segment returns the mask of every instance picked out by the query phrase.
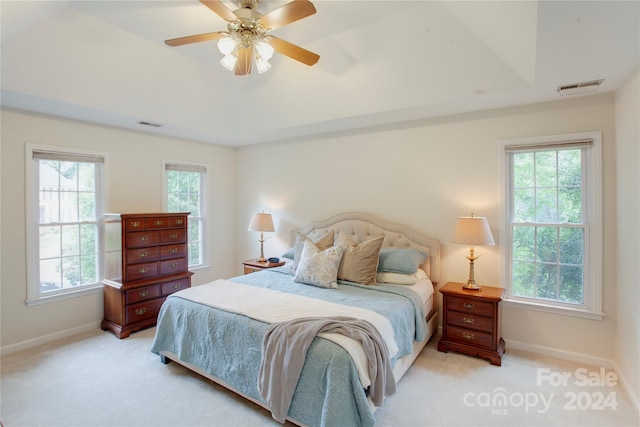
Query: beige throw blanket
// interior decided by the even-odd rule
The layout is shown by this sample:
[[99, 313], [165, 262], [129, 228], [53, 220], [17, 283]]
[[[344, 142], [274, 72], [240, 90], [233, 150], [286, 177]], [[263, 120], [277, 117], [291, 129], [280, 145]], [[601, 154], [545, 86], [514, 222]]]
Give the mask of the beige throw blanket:
[[374, 326], [364, 320], [347, 317], [311, 317], [272, 324], [265, 334], [262, 349], [262, 361], [258, 378], [258, 390], [262, 398], [271, 410], [273, 418], [281, 423], [285, 421], [301, 371], [303, 367], [308, 349], [315, 336], [322, 332], [339, 333], [360, 342], [367, 357], [369, 375], [371, 380], [369, 395], [374, 405], [381, 406], [384, 397], [396, 393], [396, 385], [391, 366], [389, 354], [384, 340]]

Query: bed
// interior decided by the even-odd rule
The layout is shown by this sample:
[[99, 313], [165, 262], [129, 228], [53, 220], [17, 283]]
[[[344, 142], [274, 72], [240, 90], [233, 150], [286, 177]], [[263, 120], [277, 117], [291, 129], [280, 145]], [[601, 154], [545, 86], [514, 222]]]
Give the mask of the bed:
[[[422, 235], [403, 225], [389, 223], [365, 213], [343, 213], [307, 226], [291, 233], [291, 250], [284, 254], [287, 263], [283, 266], [225, 280], [218, 280], [178, 292], [167, 298], [160, 311], [151, 352], [159, 355], [163, 363], [174, 361], [264, 407], [276, 414], [257, 384], [263, 373], [262, 355], [265, 336], [276, 324], [307, 316], [344, 316], [362, 319], [375, 325], [387, 349], [393, 378], [399, 381], [437, 329], [437, 309], [434, 289], [439, 277], [440, 241]], [[368, 376], [362, 348], [339, 334], [321, 333], [311, 341], [285, 418], [298, 425], [313, 426], [355, 425], [370, 426], [375, 423], [374, 413], [380, 403], [374, 405], [371, 393], [375, 377]], [[305, 272], [313, 271], [308, 264], [322, 256], [336, 260], [336, 252], [340, 252], [340, 278], [353, 280], [337, 280], [331, 283], [305, 283]], [[364, 266], [364, 259], [375, 257], [375, 284], [361, 282], [371, 277], [371, 265]]]

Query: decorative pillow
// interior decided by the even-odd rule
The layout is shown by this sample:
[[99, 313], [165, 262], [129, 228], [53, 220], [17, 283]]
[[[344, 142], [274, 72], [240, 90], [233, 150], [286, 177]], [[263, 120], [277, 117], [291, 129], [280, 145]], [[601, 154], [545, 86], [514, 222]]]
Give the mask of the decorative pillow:
[[295, 247], [291, 247], [293, 248], [289, 248], [286, 252], [281, 255], [281, 258], [286, 258], [292, 260], [294, 259], [295, 255]]
[[290, 265], [290, 274], [295, 275], [297, 267], [301, 258], [301, 254], [304, 248], [304, 244], [307, 240], [310, 241], [315, 245], [321, 250], [326, 249], [334, 245], [334, 234], [332, 230], [324, 235], [313, 240], [312, 240], [307, 236], [300, 233], [296, 233], [296, 241], [293, 250], [293, 261]]
[[336, 289], [338, 287], [337, 282], [337, 273], [344, 250], [341, 246], [332, 246], [327, 249], [321, 250], [309, 240], [305, 240], [299, 264], [294, 277], [295, 282], [326, 288]]
[[403, 285], [411, 285], [415, 284], [418, 280], [428, 278], [427, 274], [423, 270], [419, 268], [416, 273], [410, 274], [405, 274], [386, 272], [378, 272], [376, 277], [377, 283], [385, 283]]
[[383, 272], [389, 272], [405, 274], [412, 274], [416, 272], [420, 265], [424, 263], [427, 257], [425, 253], [416, 249], [381, 248], [378, 267], [378, 271]]
[[375, 284], [380, 250], [385, 236], [377, 237], [358, 243], [348, 238], [340, 232], [338, 240], [338, 246], [344, 247], [344, 252], [338, 272], [338, 279], [363, 284]]

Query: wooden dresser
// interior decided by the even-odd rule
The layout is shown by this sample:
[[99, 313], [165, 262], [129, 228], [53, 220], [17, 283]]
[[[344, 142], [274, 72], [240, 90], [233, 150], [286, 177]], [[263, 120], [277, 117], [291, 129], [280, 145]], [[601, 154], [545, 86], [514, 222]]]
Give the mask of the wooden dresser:
[[451, 350], [486, 359], [492, 364], [500, 366], [502, 355], [504, 351], [504, 341], [500, 335], [500, 322], [499, 303], [502, 299], [505, 289], [486, 286], [482, 286], [481, 290], [465, 290], [462, 283], [448, 282], [440, 291], [443, 295], [443, 333], [438, 345], [438, 350], [445, 352]]
[[155, 325], [161, 305], [169, 294], [190, 287], [192, 273], [188, 271], [188, 260], [187, 241], [188, 237], [187, 219], [188, 213], [152, 213], [148, 214], [105, 214], [105, 257], [104, 302], [104, 318], [101, 325], [102, 329], [113, 331], [118, 338], [127, 338], [131, 332]]

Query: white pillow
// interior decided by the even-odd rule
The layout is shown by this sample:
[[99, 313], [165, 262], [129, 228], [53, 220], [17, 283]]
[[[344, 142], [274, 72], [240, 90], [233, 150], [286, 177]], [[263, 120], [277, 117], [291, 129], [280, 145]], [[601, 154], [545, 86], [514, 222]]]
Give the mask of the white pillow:
[[293, 261], [289, 266], [289, 270], [291, 275], [295, 275], [298, 265], [300, 261], [303, 248], [306, 241], [310, 241], [315, 245], [321, 250], [326, 249], [334, 245], [334, 235], [333, 230], [323, 235], [312, 240], [307, 236], [300, 233], [296, 233], [295, 244], [293, 250], [294, 254]]
[[295, 282], [326, 288], [337, 289], [337, 274], [344, 249], [342, 246], [333, 246], [321, 251], [321, 250], [309, 240], [305, 240], [304, 245], [294, 278]]
[[419, 268], [416, 273], [410, 274], [406, 274], [387, 272], [378, 272], [376, 278], [377, 283], [385, 283], [405, 285], [411, 285], [415, 284], [418, 280], [428, 278], [427, 274], [423, 270]]

